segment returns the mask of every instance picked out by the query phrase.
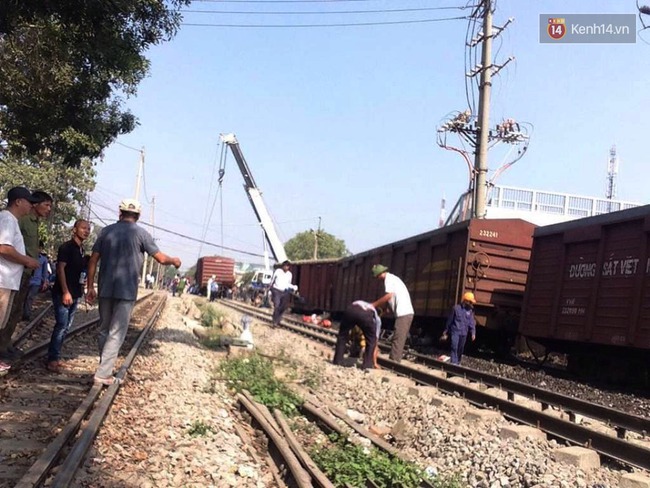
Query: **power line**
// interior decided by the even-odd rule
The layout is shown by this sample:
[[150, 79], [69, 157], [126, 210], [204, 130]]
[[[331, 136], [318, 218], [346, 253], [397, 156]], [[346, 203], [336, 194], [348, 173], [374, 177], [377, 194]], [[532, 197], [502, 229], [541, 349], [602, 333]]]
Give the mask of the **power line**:
[[122, 143], [118, 141], [115, 141], [114, 143], [125, 148], [141, 153], [143, 151], [140, 149], [138, 149], [128, 145]]
[[427, 23], [457, 20], [465, 20], [470, 17], [465, 16], [431, 19], [408, 20], [402, 21], [363, 22], [357, 23], [344, 23], [322, 24], [277, 24], [273, 25], [267, 24], [224, 24], [202, 23], [182, 23], [183, 26], [200, 27], [214, 27], [237, 28], [312, 28], [335, 27], [347, 27], [368, 26], [391, 25]]
[[342, 3], [359, 2], [363, 2], [382, 1], [380, 0], [194, 0], [195, 2], [216, 3], [250, 3], [259, 4], [263, 3], [268, 4], [278, 3], [282, 4], [303, 3], [327, 3], [331, 4]]
[[464, 10], [473, 7], [471, 4], [466, 6], [452, 6], [436, 7], [414, 8], [389, 9], [369, 10], [326, 11], [239, 11], [217, 10], [181, 10], [181, 12], [186, 13], [215, 14], [237, 14], [272, 15], [311, 15], [350, 14], [383, 13], [391, 13], [414, 12], [425, 11], [448, 10]]
[[[213, 243], [205, 240], [196, 238], [170, 230], [159, 226], [147, 223], [143, 221], [138, 221], [138, 224], [147, 226], [157, 230], [181, 237], [185, 239], [219, 248], [226, 250], [248, 255], [258, 257], [264, 257], [263, 254], [254, 253]], [[95, 202], [95, 205], [110, 211], [113, 211], [113, 209]], [[95, 212], [91, 210], [94, 215], [104, 223], [105, 223]]]

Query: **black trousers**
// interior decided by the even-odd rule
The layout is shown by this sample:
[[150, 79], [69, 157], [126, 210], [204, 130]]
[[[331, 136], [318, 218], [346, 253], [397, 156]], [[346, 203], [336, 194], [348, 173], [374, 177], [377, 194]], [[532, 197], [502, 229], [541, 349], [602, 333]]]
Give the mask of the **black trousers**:
[[363, 357], [362, 369], [372, 369], [374, 365], [373, 362], [373, 354], [377, 341], [376, 334], [377, 332], [374, 320], [374, 312], [371, 310], [365, 310], [360, 306], [351, 304], [346, 310], [343, 315], [336, 343], [333, 364], [342, 364], [346, 345], [349, 338], [350, 332], [355, 325], [360, 327], [365, 337], [366, 345]]
[[284, 313], [289, 305], [291, 293], [288, 291], [282, 291], [272, 288], [271, 290], [273, 305], [274, 306], [273, 313], [273, 324], [277, 326], [280, 322]]

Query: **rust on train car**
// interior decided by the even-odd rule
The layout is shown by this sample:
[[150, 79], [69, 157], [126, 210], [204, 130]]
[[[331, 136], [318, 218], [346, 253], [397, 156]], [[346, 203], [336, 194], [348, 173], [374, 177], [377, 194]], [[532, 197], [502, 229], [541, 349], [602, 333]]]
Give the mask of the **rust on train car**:
[[332, 309], [333, 288], [337, 274], [339, 259], [322, 259], [320, 260], [302, 260], [292, 262], [292, 270], [294, 282], [298, 287], [302, 299], [300, 302], [294, 301], [294, 309], [299, 310], [310, 311], [315, 310], [324, 311], [328, 311]]
[[464, 291], [474, 291], [477, 296], [476, 316], [480, 325], [496, 329], [516, 329], [524, 290], [534, 224], [518, 219], [505, 219], [483, 220], [474, 219], [425, 233], [343, 259], [340, 264], [333, 299], [333, 309], [342, 311], [348, 303], [356, 299], [374, 300], [383, 294], [381, 283], [372, 277], [370, 270], [373, 264], [382, 263], [403, 280], [410, 291], [417, 319], [444, 319], [453, 305], [457, 302]]
[[586, 344], [650, 350], [650, 250], [649, 246], [650, 220], [650, 205], [579, 220], [538, 228], [535, 233], [525, 301], [520, 328], [520, 332], [558, 350], [575, 350], [577, 344]]

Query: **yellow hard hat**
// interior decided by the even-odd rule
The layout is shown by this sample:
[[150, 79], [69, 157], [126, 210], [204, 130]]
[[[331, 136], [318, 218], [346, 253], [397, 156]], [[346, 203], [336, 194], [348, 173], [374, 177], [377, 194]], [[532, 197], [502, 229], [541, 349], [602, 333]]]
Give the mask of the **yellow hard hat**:
[[476, 300], [473, 292], [465, 292], [462, 297], [463, 302], [464, 301], [467, 301], [473, 304], [476, 304]]

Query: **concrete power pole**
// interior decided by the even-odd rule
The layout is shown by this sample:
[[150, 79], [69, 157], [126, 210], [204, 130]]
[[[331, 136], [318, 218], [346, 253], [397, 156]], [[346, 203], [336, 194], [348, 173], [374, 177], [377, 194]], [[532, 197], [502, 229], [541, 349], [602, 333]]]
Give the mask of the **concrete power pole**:
[[476, 148], [475, 159], [474, 199], [473, 218], [484, 218], [486, 214], [487, 186], [488, 158], [490, 101], [491, 91], [492, 63], [492, 0], [484, 0], [484, 8], [481, 70], [479, 92], [478, 133], [478, 147]]
[[138, 170], [136, 178], [135, 194], [134, 198], [139, 201], [140, 189], [144, 170], [145, 156], [145, 152], [144, 147], [140, 150], [140, 159], [138, 165]]
[[319, 217], [319, 222], [317, 231], [314, 234], [314, 240], [315, 238], [314, 245], [314, 250], [313, 259], [316, 260], [318, 259], [318, 240], [320, 236], [321, 226], [321, 217]]

